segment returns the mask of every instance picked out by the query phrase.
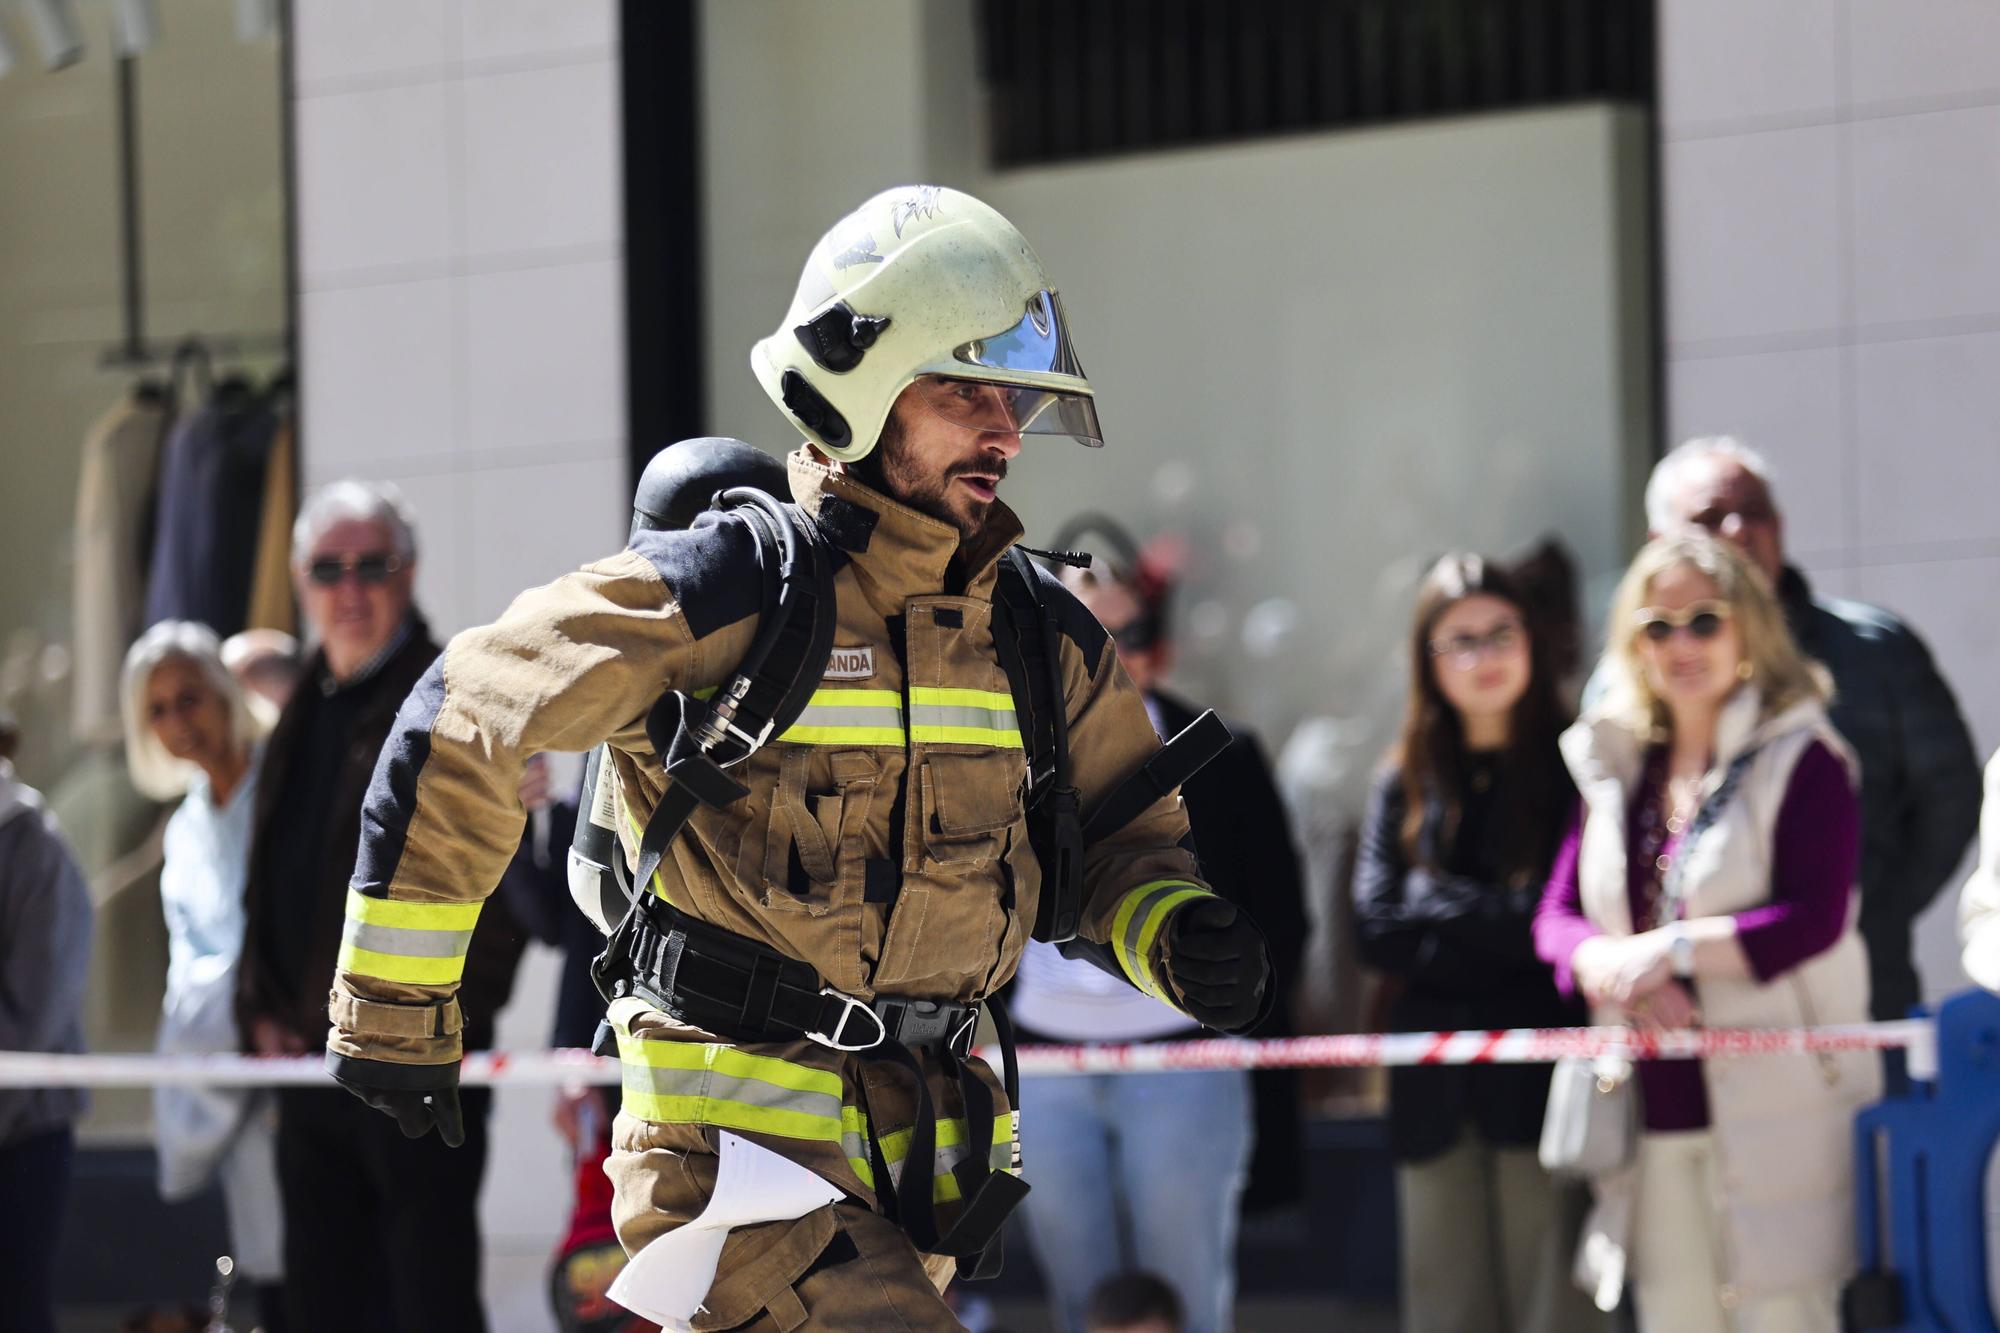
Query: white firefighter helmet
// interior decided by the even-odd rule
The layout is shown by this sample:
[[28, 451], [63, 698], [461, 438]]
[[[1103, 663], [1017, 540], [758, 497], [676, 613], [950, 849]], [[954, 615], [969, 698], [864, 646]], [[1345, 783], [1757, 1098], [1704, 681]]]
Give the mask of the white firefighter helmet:
[[1038, 259], [1015, 227], [991, 207], [963, 192], [936, 186], [903, 186], [879, 193], [833, 227], [812, 250], [783, 325], [751, 350], [752, 369], [767, 393], [811, 442], [832, 459], [854, 463], [871, 453], [898, 395], [920, 380], [924, 405], [961, 425], [1003, 433], [1069, 435], [1088, 445], [1102, 444], [1092, 391], [1075, 354], [1059, 299]]

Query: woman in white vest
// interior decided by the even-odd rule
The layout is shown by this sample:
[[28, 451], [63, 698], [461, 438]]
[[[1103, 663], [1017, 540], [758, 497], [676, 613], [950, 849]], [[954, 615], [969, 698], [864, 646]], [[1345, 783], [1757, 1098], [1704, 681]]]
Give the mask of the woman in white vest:
[[[242, 1048], [232, 1005], [245, 925], [244, 891], [252, 819], [268, 717], [224, 667], [217, 636], [202, 623], [170, 620], [152, 626], [128, 649], [123, 672], [123, 706], [128, 762], [134, 786], [155, 800], [186, 796], [165, 826], [160, 894], [169, 935], [168, 973], [157, 1044], [162, 1055], [233, 1053]], [[282, 1272], [282, 1225], [275, 1156], [275, 1109], [267, 1091], [164, 1085], [153, 1092], [160, 1193], [169, 1201], [185, 1200], [220, 1180], [238, 1279], [254, 1286], [267, 1328], [275, 1328]]]
[[[1612, 684], [1601, 704], [1563, 736], [1563, 750], [1581, 796], [1577, 825], [1558, 857], [1536, 923], [1537, 951], [1591, 1004], [1597, 1021], [1660, 1028], [1790, 1028], [1867, 1019], [1869, 974], [1853, 911], [1859, 845], [1858, 774], [1848, 747], [1826, 720], [1827, 674], [1800, 655], [1768, 586], [1726, 542], [1698, 537], [1656, 540], [1640, 552], [1614, 598], [1609, 637]], [[1642, 1062], [1637, 1069], [1641, 1129], [1632, 1163], [1593, 1181], [1598, 1198], [1578, 1257], [1578, 1278], [1607, 1309], [1631, 1281], [1641, 1333], [1837, 1333], [1839, 1288], [1853, 1268], [1852, 1117], [1880, 1086], [1876, 1057], [1860, 1053]]]

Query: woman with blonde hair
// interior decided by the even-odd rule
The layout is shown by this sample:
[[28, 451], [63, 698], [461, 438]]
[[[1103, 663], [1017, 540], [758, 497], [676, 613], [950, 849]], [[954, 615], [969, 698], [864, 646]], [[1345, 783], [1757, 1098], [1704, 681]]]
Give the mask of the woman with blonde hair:
[[[169, 967], [157, 1047], [162, 1054], [234, 1053], [241, 1047], [232, 1006], [244, 928], [244, 886], [266, 720], [223, 664], [219, 640], [208, 627], [189, 621], [164, 621], [147, 630], [127, 653], [121, 695], [129, 769], [135, 786], [157, 800], [185, 796], [165, 827], [160, 893], [169, 934]], [[238, 1275], [256, 1286], [266, 1330], [279, 1330], [282, 1245], [272, 1103], [258, 1090], [164, 1087], [154, 1090], [160, 1191], [169, 1202], [191, 1197], [220, 1179]]]
[[[1704, 536], [1655, 540], [1640, 552], [1615, 594], [1608, 645], [1613, 681], [1603, 703], [1563, 736], [1563, 752], [1581, 795], [1579, 818], [1557, 859], [1535, 923], [1538, 953], [1591, 1004], [1597, 1021], [1662, 1029], [1800, 1027], [1868, 1018], [1868, 970], [1853, 911], [1859, 849], [1858, 775], [1849, 748], [1827, 721], [1828, 676], [1799, 653], [1771, 591], [1729, 544]], [[1585, 1236], [1578, 1270], [1607, 1309], [1631, 1277], [1641, 1333], [1836, 1333], [1839, 1286], [1852, 1270], [1852, 1118], [1879, 1090], [1878, 1061], [1869, 1053], [1640, 1062], [1636, 1072], [1640, 1126], [1631, 1163], [1594, 1180], [1598, 1202]]]

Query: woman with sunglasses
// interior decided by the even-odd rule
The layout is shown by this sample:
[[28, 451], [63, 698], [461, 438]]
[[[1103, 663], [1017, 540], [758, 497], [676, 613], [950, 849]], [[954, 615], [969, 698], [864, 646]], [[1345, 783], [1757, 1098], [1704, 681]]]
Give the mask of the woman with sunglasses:
[[[1587, 998], [1598, 1021], [1650, 1028], [1795, 1028], [1867, 1019], [1869, 971], [1852, 910], [1859, 855], [1857, 776], [1849, 748], [1826, 720], [1827, 673], [1799, 653], [1769, 587], [1728, 543], [1704, 536], [1655, 540], [1640, 552], [1615, 595], [1609, 630], [1610, 687], [1602, 704], [1563, 737], [1563, 752], [1582, 796], [1580, 812], [1555, 865], [1536, 923], [1537, 947], [1564, 985]], [[1852, 1270], [1852, 1123], [1855, 1110], [1878, 1093], [1877, 1057], [1860, 1052], [1840, 1055], [1767, 1055], [1729, 1060], [1663, 1060], [1638, 1063], [1639, 1136], [1630, 1165], [1595, 1180], [1599, 1203], [1586, 1229], [1580, 1266], [1606, 1306], [1630, 1278], [1641, 1333], [1836, 1333], [1838, 1288]]]
[[[166, 823], [159, 891], [169, 939], [168, 975], [157, 1040], [162, 1055], [232, 1053], [242, 1046], [232, 1006], [245, 928], [244, 888], [268, 712], [261, 700], [251, 701], [224, 665], [217, 636], [204, 624], [170, 620], [152, 626], [128, 650], [123, 670], [122, 702], [129, 771], [135, 787], [156, 800], [184, 798]], [[239, 1279], [255, 1284], [265, 1329], [282, 1329], [278, 1284], [282, 1273], [281, 1211], [276, 1170], [274, 1112], [269, 1095], [253, 1089], [159, 1087], [154, 1094], [160, 1192], [169, 1202], [188, 1199], [220, 1180]]]
[[[1410, 691], [1400, 742], [1376, 782], [1353, 884], [1361, 956], [1393, 979], [1390, 1025], [1397, 1030], [1566, 1026], [1582, 1021], [1581, 1005], [1561, 995], [1532, 947], [1531, 920], [1574, 797], [1556, 745], [1565, 722], [1544, 640], [1532, 632], [1522, 596], [1506, 575], [1476, 556], [1455, 554], [1438, 561], [1420, 587], [1410, 641]], [[1543, 1172], [1534, 1154], [1550, 1080], [1547, 1066], [1516, 1065], [1392, 1070], [1389, 1121], [1401, 1202], [1403, 1328], [1411, 1333], [1543, 1333], [1603, 1326], [1567, 1278], [1576, 1209], [1565, 1209], [1565, 1189]]]

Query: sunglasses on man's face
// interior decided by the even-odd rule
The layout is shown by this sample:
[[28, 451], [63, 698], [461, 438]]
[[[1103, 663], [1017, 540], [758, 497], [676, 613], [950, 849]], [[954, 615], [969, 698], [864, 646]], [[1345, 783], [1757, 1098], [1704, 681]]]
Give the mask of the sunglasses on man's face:
[[1697, 640], [1710, 640], [1720, 634], [1733, 613], [1727, 603], [1712, 601], [1695, 602], [1677, 613], [1650, 608], [1641, 609], [1636, 618], [1636, 632], [1654, 643], [1665, 643], [1677, 632], [1684, 629]]
[[315, 584], [329, 587], [337, 585], [350, 571], [361, 584], [379, 585], [403, 568], [403, 561], [397, 556], [387, 553], [368, 553], [341, 557], [328, 556], [313, 559], [306, 566], [307, 577]]

